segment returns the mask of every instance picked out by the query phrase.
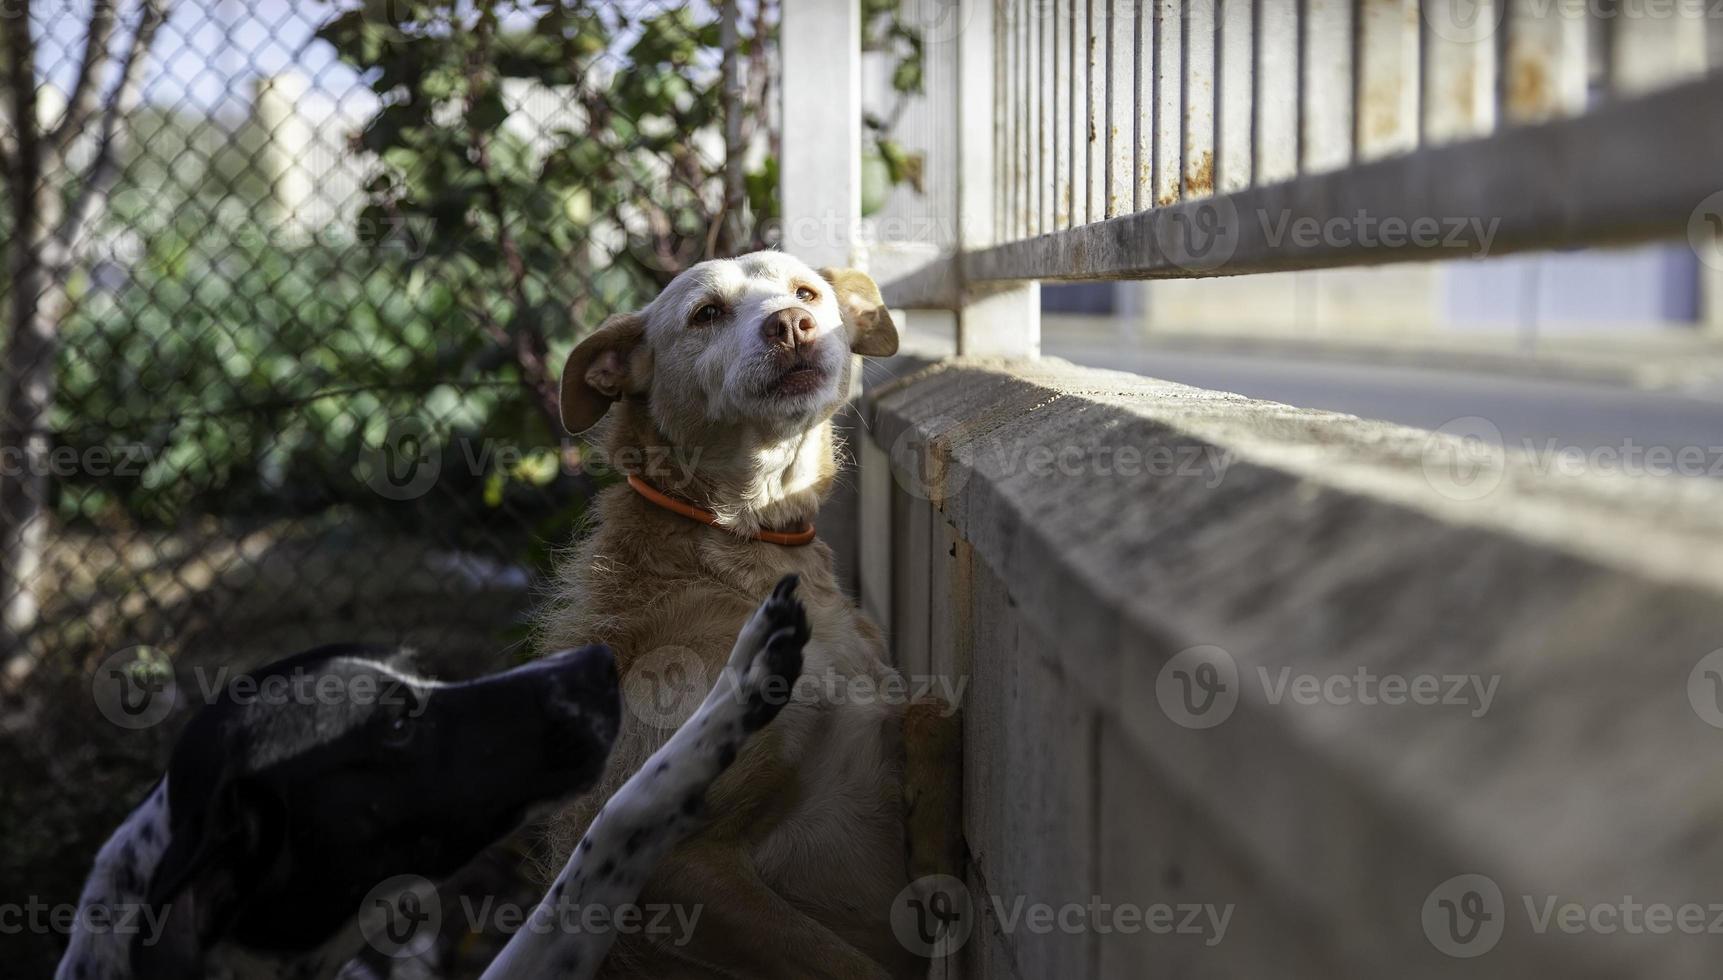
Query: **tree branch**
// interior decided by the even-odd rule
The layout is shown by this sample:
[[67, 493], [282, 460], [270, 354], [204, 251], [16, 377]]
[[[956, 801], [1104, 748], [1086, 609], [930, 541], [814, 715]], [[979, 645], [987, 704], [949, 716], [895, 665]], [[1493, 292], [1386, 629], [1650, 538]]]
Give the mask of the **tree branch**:
[[11, 148], [0, 147], [0, 152], [5, 154], [5, 171], [15, 196], [24, 195], [20, 200], [33, 199], [35, 183], [39, 176], [40, 164], [33, 39], [31, 33], [31, 0], [21, 0], [5, 18], [6, 91], [13, 139]]
[[111, 57], [109, 49], [116, 28], [118, 0], [95, 0], [86, 35], [86, 41], [79, 71], [71, 91], [63, 118], [50, 137], [50, 146], [55, 155], [63, 161], [72, 145], [84, 132], [100, 102], [100, 80]]
[[127, 120], [141, 102], [143, 66], [157, 30], [166, 19], [171, 0], [144, 0], [138, 24], [121, 66], [120, 78], [103, 110], [97, 151], [85, 173], [77, 182], [79, 190], [67, 210], [55, 235], [56, 254], [51, 263], [57, 274], [62, 273], [64, 264], [75, 252], [79, 240], [85, 231], [89, 218], [105, 201], [119, 174], [117, 150]]

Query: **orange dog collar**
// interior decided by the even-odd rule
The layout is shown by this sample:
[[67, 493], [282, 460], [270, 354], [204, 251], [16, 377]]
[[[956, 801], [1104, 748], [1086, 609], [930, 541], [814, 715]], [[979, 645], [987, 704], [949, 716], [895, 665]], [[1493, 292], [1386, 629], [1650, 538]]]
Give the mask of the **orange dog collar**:
[[[628, 485], [645, 500], [659, 507], [689, 519], [714, 527], [720, 527], [717, 516], [709, 511], [668, 496], [634, 474], [628, 474], [627, 479]], [[742, 535], [759, 541], [786, 546], [805, 546], [815, 539], [815, 526], [810, 522], [804, 529], [790, 532], [764, 530]]]

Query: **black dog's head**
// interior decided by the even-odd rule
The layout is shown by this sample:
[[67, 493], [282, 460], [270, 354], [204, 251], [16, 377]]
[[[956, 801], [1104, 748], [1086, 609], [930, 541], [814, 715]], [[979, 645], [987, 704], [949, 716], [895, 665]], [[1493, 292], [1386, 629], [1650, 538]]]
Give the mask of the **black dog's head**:
[[438, 684], [387, 665], [387, 649], [348, 646], [316, 649], [234, 680], [189, 723], [175, 750], [167, 775], [171, 841], [149, 883], [148, 904], [169, 909], [161, 942], [134, 946], [132, 958], [138, 977], [173, 975], [221, 943], [288, 958], [320, 947], [341, 931], [372, 887], [396, 874], [447, 877], [523, 821], [532, 809], [586, 789], [598, 780], [619, 727], [620, 702], [614, 657], [602, 645], [561, 653], [503, 673], [466, 683]]

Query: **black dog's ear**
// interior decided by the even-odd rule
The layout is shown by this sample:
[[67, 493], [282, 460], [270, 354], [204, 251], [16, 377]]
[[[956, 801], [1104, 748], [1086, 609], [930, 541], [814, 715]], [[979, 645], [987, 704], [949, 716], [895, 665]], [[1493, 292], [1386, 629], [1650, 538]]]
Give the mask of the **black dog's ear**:
[[560, 382], [559, 397], [562, 423], [570, 433], [578, 435], [599, 421], [612, 403], [624, 395], [644, 392], [650, 379], [652, 365], [649, 349], [643, 344], [645, 320], [639, 314], [629, 313], [610, 316], [590, 335], [578, 344], [566, 361]]
[[255, 781], [243, 778], [222, 780], [202, 812], [173, 818], [170, 842], [150, 882], [145, 902], [164, 916], [164, 927], [153, 942], [135, 941], [132, 956], [134, 974], [140, 978], [153, 977], [199, 976], [203, 953], [223, 937], [242, 911], [245, 897], [251, 895], [279, 858], [285, 835], [285, 816], [280, 801]]
[[833, 286], [844, 323], [849, 332], [851, 352], [867, 356], [891, 356], [897, 353], [899, 345], [898, 331], [877, 285], [870, 276], [859, 270], [847, 268], [821, 268], [818, 273]]

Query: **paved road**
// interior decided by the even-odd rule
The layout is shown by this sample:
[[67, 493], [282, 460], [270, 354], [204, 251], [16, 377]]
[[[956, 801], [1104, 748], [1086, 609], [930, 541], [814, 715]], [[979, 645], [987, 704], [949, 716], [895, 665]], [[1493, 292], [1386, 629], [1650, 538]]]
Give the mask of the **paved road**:
[[[1082, 364], [1136, 372], [1187, 384], [1300, 406], [1325, 409], [1431, 429], [1468, 417], [1486, 418], [1501, 431], [1505, 446], [1531, 445], [1542, 452], [1549, 441], [1590, 454], [1599, 449], [1624, 459], [1655, 445], [1677, 452], [1687, 447], [1689, 464], [1677, 470], [1692, 475], [1723, 476], [1723, 402], [1597, 383], [1393, 365], [1374, 365], [1262, 355], [1179, 351], [1066, 341], [1044, 337], [1044, 352]], [[1702, 453], [1705, 465], [1694, 465]], [[1449, 428], [1469, 428], [1467, 422]]]

